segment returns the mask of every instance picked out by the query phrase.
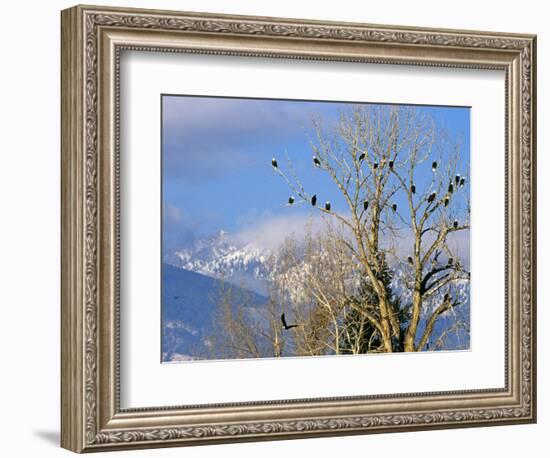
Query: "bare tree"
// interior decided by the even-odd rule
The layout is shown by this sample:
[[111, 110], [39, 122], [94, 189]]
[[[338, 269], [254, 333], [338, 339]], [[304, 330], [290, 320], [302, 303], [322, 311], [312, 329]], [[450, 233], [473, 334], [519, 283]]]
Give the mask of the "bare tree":
[[[401, 348], [405, 351], [418, 351], [428, 346], [437, 321], [465, 301], [456, 294], [458, 284], [470, 281], [459, 251], [452, 249], [452, 235], [469, 229], [469, 200], [465, 188], [467, 170], [458, 171], [460, 144], [451, 144], [444, 130], [437, 129], [434, 121], [413, 108], [389, 106], [357, 106], [349, 113], [343, 113], [334, 131], [326, 132], [319, 123], [315, 122], [316, 138], [312, 140], [313, 166], [328, 177], [346, 203], [346, 208], [338, 210], [329, 203], [317, 202], [320, 191], [305, 190], [288, 156], [286, 172], [274, 161], [273, 168], [288, 184], [293, 194], [293, 205], [309, 205], [336, 222], [343, 228], [336, 242], [349, 259], [346, 275], [333, 275], [333, 280], [343, 280], [352, 271], [357, 278], [366, 279], [375, 294], [376, 303], [359, 303], [337, 283], [315, 282], [321, 271], [306, 278], [308, 288], [317, 301], [317, 310], [309, 309], [310, 316], [304, 321], [316, 319], [330, 336], [320, 336], [334, 353], [340, 353], [340, 334], [352, 332], [347, 323], [341, 320], [343, 307], [352, 308], [357, 318], [353, 325], [354, 333], [368, 325], [372, 339], [380, 342], [376, 351], [391, 352]], [[410, 313], [404, 314], [390, 295], [381, 273], [391, 263], [405, 267], [407, 274], [401, 277], [399, 288], [411, 298], [405, 306]], [[327, 294], [327, 287], [338, 290]]]
[[[469, 334], [468, 316], [460, 312], [460, 306], [468, 302], [469, 273], [457, 247], [456, 234], [469, 229], [469, 199], [466, 190], [467, 170], [458, 170], [461, 143], [452, 144], [443, 129], [437, 129], [433, 120], [412, 108], [357, 106], [352, 112], [342, 114], [334, 131], [326, 132], [319, 123], [315, 123], [316, 138], [311, 141], [313, 166], [327, 176], [347, 206], [339, 210], [329, 202], [316, 202], [320, 190], [305, 190], [290, 160], [284, 170], [274, 159], [273, 168], [287, 183], [294, 194], [288, 204], [310, 206], [320, 212], [324, 222], [322, 230], [309, 230], [305, 240], [287, 239], [274, 254], [270, 262], [272, 277], [267, 304], [257, 308], [226, 282], [220, 298], [211, 345], [217, 357], [248, 358], [376, 352], [415, 351], [445, 348], [446, 338]], [[281, 322], [282, 313], [299, 324], [296, 328], [284, 329]], [[451, 317], [440, 327], [442, 317]]]
[[294, 343], [296, 354], [305, 355], [339, 354], [344, 330], [342, 325], [343, 319], [349, 307], [344, 298], [350, 296], [355, 288], [352, 283], [356, 277], [351, 271], [354, 265], [350, 260], [347, 246], [341, 243], [342, 239], [327, 221], [327, 228], [321, 233], [309, 232], [303, 242], [288, 238], [275, 254], [273, 258], [275, 267], [272, 271], [272, 287], [280, 301], [292, 315], [299, 325], [290, 336]]
[[279, 357], [284, 355], [287, 340], [283, 334], [280, 318], [282, 311], [281, 302], [277, 300], [272, 291], [265, 304], [258, 304], [253, 299], [253, 293], [226, 281], [222, 281], [216, 294], [217, 304], [213, 317], [212, 334], [208, 339], [208, 346], [211, 351], [212, 357], [222, 359], [235, 358], [239, 359], [248, 358]]

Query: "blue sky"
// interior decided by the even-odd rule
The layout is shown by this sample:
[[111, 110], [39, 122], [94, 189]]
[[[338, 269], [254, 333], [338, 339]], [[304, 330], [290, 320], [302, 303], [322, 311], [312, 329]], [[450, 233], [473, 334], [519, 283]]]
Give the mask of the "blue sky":
[[[271, 169], [271, 158], [276, 157], [281, 167], [285, 167], [285, 152], [289, 155], [305, 188], [317, 194], [320, 202], [331, 201], [333, 209], [346, 208], [338, 193], [325, 176], [312, 166], [308, 136], [313, 137], [312, 118], [320, 119], [325, 126], [333, 125], [339, 113], [353, 107], [349, 103], [184, 96], [164, 95], [162, 99], [163, 249], [165, 254], [191, 243], [196, 239], [223, 229], [233, 234], [242, 233], [250, 237], [261, 235], [271, 238], [270, 227], [283, 231], [303, 221], [312, 211], [311, 206], [286, 206], [289, 193], [288, 185]], [[437, 125], [447, 127], [452, 141], [463, 138], [459, 168], [469, 175], [469, 161], [470, 109], [463, 107], [436, 107], [418, 106], [417, 110], [432, 115]], [[421, 188], [424, 179], [419, 175], [416, 185]]]

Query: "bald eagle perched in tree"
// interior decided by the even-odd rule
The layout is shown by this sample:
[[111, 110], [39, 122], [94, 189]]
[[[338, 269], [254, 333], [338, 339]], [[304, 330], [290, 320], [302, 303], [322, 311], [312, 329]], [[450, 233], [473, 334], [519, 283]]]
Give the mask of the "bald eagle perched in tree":
[[449, 204], [449, 200], [450, 200], [448, 196], [446, 196], [444, 200], [444, 205], [446, 208]]
[[427, 200], [429, 202], [427, 203], [431, 203], [435, 200], [436, 194], [436, 192], [432, 192], [429, 196]]
[[438, 165], [436, 161], [432, 162], [432, 172], [436, 173], [435, 172], [437, 168], [437, 164]]
[[459, 182], [460, 187], [464, 187], [465, 182], [465, 178], [463, 176], [460, 180], [460, 184]]
[[389, 163], [389, 168], [392, 169], [393, 169], [394, 165], [394, 161], [392, 160], [390, 160]]
[[317, 201], [317, 197], [316, 194], [314, 194], [311, 199], [311, 204], [312, 206], [316, 206]]
[[448, 193], [452, 194], [454, 190], [452, 182], [450, 182], [448, 188]]
[[366, 154], [367, 153], [363, 152], [359, 155], [358, 160], [360, 162], [361, 162], [365, 159], [366, 155]]
[[313, 162], [315, 166], [320, 167], [321, 165], [321, 163], [319, 159], [315, 156], [313, 156]]
[[412, 184], [410, 188], [411, 193], [414, 194], [415, 194], [416, 190], [416, 188], [414, 184]]
[[393, 212], [396, 212], [397, 208], [397, 204], [395, 203], [393, 203], [391, 209], [392, 207]]
[[328, 200], [325, 204], [325, 209], [326, 211], [330, 211], [331, 209], [331, 204]]
[[455, 177], [455, 185], [458, 187], [460, 180], [460, 174], [457, 174]]
[[453, 228], [456, 229], [458, 228], [458, 222], [456, 219], [453, 223]]
[[413, 258], [410, 256], [408, 256], [407, 260], [409, 264], [411, 264], [412, 266], [413, 262]]
[[293, 196], [290, 196], [288, 199], [288, 204], [291, 205], [295, 202], [293, 201], [295, 201]]
[[368, 208], [369, 204], [368, 200], [364, 200], [363, 203], [363, 208], [365, 212]]
[[375, 162], [373, 165], [373, 168], [376, 170], [378, 167], [378, 163]]
[[278, 168], [278, 164], [275, 158], [272, 158], [271, 164], [273, 166], [271, 167]]

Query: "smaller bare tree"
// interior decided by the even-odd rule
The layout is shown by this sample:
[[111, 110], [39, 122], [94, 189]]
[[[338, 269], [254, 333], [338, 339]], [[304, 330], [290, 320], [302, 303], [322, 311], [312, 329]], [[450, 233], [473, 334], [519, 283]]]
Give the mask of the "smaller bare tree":
[[287, 340], [283, 334], [281, 322], [282, 307], [272, 291], [270, 293], [265, 304], [258, 304], [252, 293], [241, 287], [222, 280], [219, 290], [215, 295], [217, 299], [217, 305], [213, 317], [212, 334], [208, 339], [208, 344], [214, 358], [223, 359], [232, 359], [278, 357], [284, 356]]

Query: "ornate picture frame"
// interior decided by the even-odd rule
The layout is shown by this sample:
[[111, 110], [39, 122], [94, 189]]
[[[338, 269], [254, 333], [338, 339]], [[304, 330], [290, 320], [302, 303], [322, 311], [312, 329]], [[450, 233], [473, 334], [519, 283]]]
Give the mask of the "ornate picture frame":
[[[61, 335], [62, 387], [61, 446], [76, 452], [84, 452], [245, 441], [527, 423], [536, 422], [536, 36], [528, 35], [344, 23], [86, 6], [78, 6], [62, 11], [62, 274]], [[120, 403], [120, 314], [119, 189], [120, 57], [123, 50], [255, 57], [496, 70], [505, 72], [505, 211], [505, 388], [495, 389], [298, 399], [294, 400], [123, 409]]]

